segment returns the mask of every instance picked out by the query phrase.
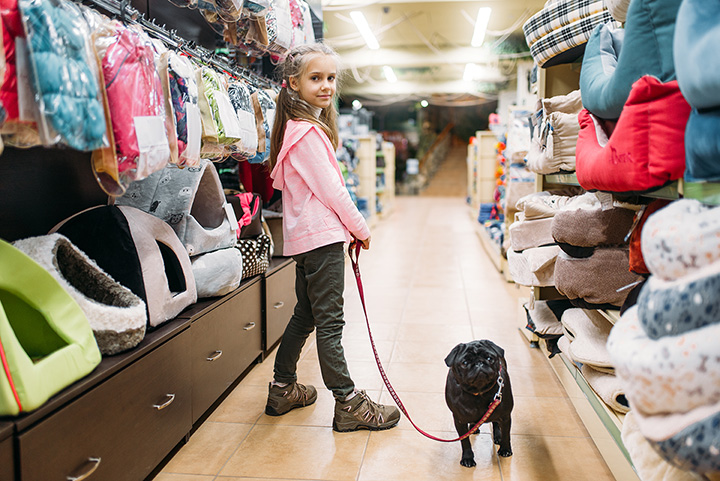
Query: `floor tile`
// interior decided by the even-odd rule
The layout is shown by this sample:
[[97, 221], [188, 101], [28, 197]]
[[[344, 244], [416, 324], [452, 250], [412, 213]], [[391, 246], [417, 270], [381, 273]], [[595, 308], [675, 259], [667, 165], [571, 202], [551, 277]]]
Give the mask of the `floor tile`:
[[190, 475], [182, 474], [166, 473], [160, 472], [157, 476], [153, 478], [153, 481], [213, 481], [216, 477], [212, 476], [195, 475], [189, 474]]

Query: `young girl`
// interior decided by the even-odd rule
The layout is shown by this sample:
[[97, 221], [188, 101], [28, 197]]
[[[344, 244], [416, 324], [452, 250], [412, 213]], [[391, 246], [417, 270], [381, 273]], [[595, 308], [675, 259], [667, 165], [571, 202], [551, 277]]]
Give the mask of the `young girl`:
[[321, 43], [297, 46], [290, 52], [281, 66], [282, 87], [277, 99], [277, 109], [271, 139], [270, 165], [274, 188], [282, 191], [283, 215], [284, 255], [293, 257], [296, 262], [296, 305], [277, 352], [274, 368], [274, 379], [269, 386], [266, 414], [276, 416], [284, 414], [292, 409], [313, 404], [317, 397], [316, 388], [297, 383], [297, 364], [301, 350], [310, 334], [317, 328], [316, 341], [323, 382], [336, 398], [333, 428], [340, 432], [362, 429], [387, 429], [396, 425], [400, 416], [398, 408], [376, 404], [362, 391], [357, 390], [349, 374], [341, 340], [344, 323], [343, 302], [344, 280], [344, 244], [355, 239], [367, 250], [370, 245], [370, 231], [364, 219], [350, 198], [335, 156], [338, 140], [336, 113], [333, 102], [336, 91], [337, 55], [332, 49]]

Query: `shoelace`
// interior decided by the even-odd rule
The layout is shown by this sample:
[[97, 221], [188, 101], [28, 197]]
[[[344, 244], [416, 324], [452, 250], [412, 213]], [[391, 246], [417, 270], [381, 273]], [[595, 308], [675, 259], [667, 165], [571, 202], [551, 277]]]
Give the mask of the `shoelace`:
[[[359, 412], [364, 409], [361, 417], [366, 422], [373, 422], [376, 418], [380, 424], [385, 420], [382, 415], [380, 406], [369, 398], [364, 390], [358, 392], [357, 397], [358, 395], [361, 399], [355, 410]], [[347, 411], [352, 412], [351, 406], [347, 406]]]

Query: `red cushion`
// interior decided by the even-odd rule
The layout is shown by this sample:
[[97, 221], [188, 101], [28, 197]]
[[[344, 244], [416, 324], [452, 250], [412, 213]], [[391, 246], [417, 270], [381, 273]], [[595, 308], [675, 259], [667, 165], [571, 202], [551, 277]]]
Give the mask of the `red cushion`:
[[635, 82], [615, 128], [608, 141], [600, 121], [585, 109], [578, 115], [581, 127], [576, 150], [576, 172], [579, 183], [584, 189], [621, 193], [638, 193], [652, 191], [682, 177], [685, 169], [685, 151], [684, 142], [685, 128], [691, 109], [679, 90], [677, 81], [662, 83], [656, 77], [646, 76]]

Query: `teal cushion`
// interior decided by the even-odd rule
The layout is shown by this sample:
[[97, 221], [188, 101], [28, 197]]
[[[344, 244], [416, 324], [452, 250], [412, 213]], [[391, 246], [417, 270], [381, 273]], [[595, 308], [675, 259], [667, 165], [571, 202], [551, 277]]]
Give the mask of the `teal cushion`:
[[677, 76], [681, 91], [693, 108], [704, 109], [720, 107], [720, 56], [718, 56], [718, 45], [720, 45], [720, 2], [704, 0], [684, 0], [678, 12], [674, 41], [674, 56], [677, 72]]
[[668, 82], [675, 79], [675, 70], [673, 58], [673, 39], [675, 27], [675, 21], [681, 0], [633, 0], [629, 7], [621, 48], [617, 49], [616, 34], [608, 24], [596, 27], [587, 43], [580, 79], [580, 85], [584, 107], [598, 117], [605, 119], [618, 119], [634, 82], [646, 75], [656, 76], [661, 82]]

